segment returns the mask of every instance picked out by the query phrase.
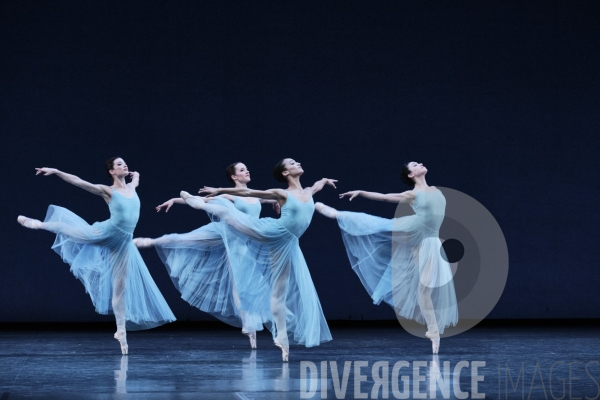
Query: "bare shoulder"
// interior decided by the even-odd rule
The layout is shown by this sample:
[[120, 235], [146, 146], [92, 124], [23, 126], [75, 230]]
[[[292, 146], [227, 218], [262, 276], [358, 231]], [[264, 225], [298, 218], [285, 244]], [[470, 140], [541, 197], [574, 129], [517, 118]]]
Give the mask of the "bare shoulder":
[[102, 184], [96, 184], [96, 186], [102, 193], [107, 195], [110, 197], [112, 194], [112, 189], [110, 186]]
[[417, 194], [417, 191], [413, 189], [412, 190], [408, 190], [402, 193], [402, 194], [406, 199], [411, 201], [415, 199]]
[[215, 197], [220, 197], [230, 201], [233, 202], [235, 202], [235, 196], [227, 194], [223, 194]]

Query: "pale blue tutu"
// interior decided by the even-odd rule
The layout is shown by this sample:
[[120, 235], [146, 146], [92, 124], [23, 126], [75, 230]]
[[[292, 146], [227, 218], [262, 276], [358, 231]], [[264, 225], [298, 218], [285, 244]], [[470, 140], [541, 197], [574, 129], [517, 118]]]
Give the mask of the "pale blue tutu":
[[113, 289], [118, 286], [124, 298], [124, 314], [127, 330], [149, 329], [176, 320], [174, 316], [148, 271], [146, 266], [136, 247], [132, 242], [132, 235], [139, 212], [139, 200], [136, 195], [131, 199], [114, 192], [109, 206], [112, 219], [90, 225], [74, 213], [62, 207], [50, 205], [46, 216], [44, 229], [54, 232], [57, 236], [52, 248], [71, 266], [70, 270], [83, 284], [92, 301], [97, 312], [101, 314], [113, 314]]
[[445, 200], [440, 190], [433, 192], [419, 192], [412, 206], [416, 215], [392, 219], [386, 219], [362, 213], [348, 212], [338, 212], [337, 219], [351, 265], [375, 304], [386, 303], [392, 306], [399, 316], [424, 324], [428, 323], [422, 310], [424, 293], [430, 298], [439, 332], [443, 333], [445, 327], [457, 325], [458, 319], [458, 311], [451, 267], [442, 256], [442, 244], [438, 236], [438, 231], [444, 216]]

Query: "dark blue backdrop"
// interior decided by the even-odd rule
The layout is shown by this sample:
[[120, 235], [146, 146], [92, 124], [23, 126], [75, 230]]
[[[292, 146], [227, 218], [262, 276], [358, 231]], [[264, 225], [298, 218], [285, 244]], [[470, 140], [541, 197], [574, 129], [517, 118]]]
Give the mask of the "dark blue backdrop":
[[[258, 2], [114, 2], [98, 1], [48, 2], [19, 0], [0, 2], [0, 131], [3, 137], [2, 242], [0, 266], [0, 321], [86, 321], [113, 320], [96, 314], [82, 286], [50, 248], [54, 238], [49, 232], [25, 230], [15, 223], [18, 213], [43, 219], [48, 203], [65, 206], [91, 222], [109, 217], [104, 201], [53, 177], [34, 177], [34, 167], [53, 166], [93, 182], [108, 183], [103, 170], [104, 159], [118, 154], [141, 174], [142, 213], [136, 236], [150, 236], [189, 231], [209, 221], [203, 213], [181, 206], [157, 215], [153, 207], [184, 189], [195, 191], [202, 185], [226, 186], [223, 169], [238, 159], [249, 165], [255, 188], [279, 187], [271, 177], [271, 168], [282, 157], [293, 157], [305, 165], [304, 185], [322, 177], [339, 178], [339, 190], [325, 189], [316, 199], [342, 208], [391, 217], [395, 206], [359, 199], [350, 203], [336, 199], [340, 191], [360, 189], [388, 192], [405, 190], [398, 177], [402, 163], [416, 159], [429, 167], [428, 183], [458, 189], [476, 198], [493, 213], [506, 235], [510, 254], [510, 272], [505, 292], [490, 318], [599, 318], [600, 308], [592, 295], [599, 287], [598, 258], [599, 187], [595, 178], [597, 135], [600, 128], [600, 18], [598, 2], [501, 1], [419, 2], [378, 1]], [[350, 268], [336, 223], [317, 215], [301, 243], [327, 319], [394, 319], [388, 306], [374, 306]], [[142, 252], [153, 276], [179, 320], [211, 319], [181, 301], [155, 251]]]

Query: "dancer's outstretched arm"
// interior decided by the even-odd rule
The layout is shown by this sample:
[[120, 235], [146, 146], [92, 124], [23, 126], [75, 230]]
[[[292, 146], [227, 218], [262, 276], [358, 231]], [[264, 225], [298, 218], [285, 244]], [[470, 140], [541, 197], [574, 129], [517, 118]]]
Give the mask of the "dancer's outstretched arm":
[[[54, 168], [45, 168], [36, 168], [36, 175], [42, 174], [45, 176], [56, 175], [65, 181], [73, 185], [97, 195], [102, 196], [106, 201], [110, 200], [112, 193], [109, 186], [100, 184], [93, 184], [82, 179], [74, 175], [66, 173]], [[139, 183], [139, 173], [133, 172], [135, 184], [134, 189]]]
[[260, 199], [275, 200], [287, 200], [287, 192], [282, 189], [270, 189], [262, 191], [260, 190], [255, 190], [247, 188], [220, 188], [206, 187], [200, 189], [199, 193], [207, 195], [207, 198], [216, 196], [226, 194], [242, 197], [255, 197]]
[[322, 178], [322, 179], [316, 182], [310, 187], [305, 188], [312, 192], [310, 193], [313, 195], [322, 190], [325, 185], [329, 185], [333, 187], [334, 188], [336, 188], [335, 183], [338, 181], [334, 179]]
[[401, 193], [392, 193], [384, 194], [375, 192], [371, 192], [359, 190], [355, 190], [340, 194], [340, 198], [349, 197], [350, 202], [354, 197], [361, 196], [371, 200], [381, 201], [385, 202], [402, 203], [409, 203], [415, 200], [415, 193], [412, 189]]

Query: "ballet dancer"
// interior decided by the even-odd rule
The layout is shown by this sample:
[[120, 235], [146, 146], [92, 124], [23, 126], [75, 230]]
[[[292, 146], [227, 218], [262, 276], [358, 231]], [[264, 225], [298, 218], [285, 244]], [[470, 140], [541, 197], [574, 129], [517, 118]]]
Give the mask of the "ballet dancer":
[[[71, 272], [82, 282], [98, 313], [103, 314], [114, 313], [117, 327], [114, 337], [119, 341], [123, 355], [128, 354], [126, 331], [152, 328], [165, 323], [175, 321], [175, 317], [151, 277], [145, 264], [132, 240], [132, 235], [139, 218], [140, 202], [135, 190], [139, 183], [139, 172], [130, 172], [123, 158], [116, 157], [108, 160], [105, 165], [106, 172], [113, 181], [112, 186], [90, 183], [70, 174], [51, 168], [36, 168], [36, 175], [55, 175], [67, 182], [102, 197], [109, 206], [110, 219], [90, 225], [74, 213], [62, 207], [50, 205], [44, 222], [19, 215], [18, 222], [26, 228], [49, 230], [57, 235], [53, 248], [71, 268]], [[125, 183], [128, 176], [132, 179], [130, 183]]]
[[[303, 188], [299, 179], [304, 172], [300, 163], [288, 158], [280, 161], [274, 168], [274, 179], [288, 184], [288, 189], [272, 189], [263, 191], [248, 189], [219, 189], [205, 187], [199, 191], [210, 196], [216, 196], [224, 194], [275, 200], [281, 205], [281, 215], [280, 219], [266, 218], [253, 218], [239, 211], [229, 203], [214, 204], [205, 202], [201, 197], [193, 196], [186, 192], [181, 192], [181, 197], [192, 207], [205, 210], [214, 220], [224, 222], [218, 226], [223, 229], [223, 236], [228, 244], [228, 255], [231, 263], [244, 263], [243, 259], [249, 255], [254, 261], [253, 266], [261, 271], [255, 275], [267, 277], [269, 301], [252, 301], [252, 292], [256, 282], [252, 280], [236, 281], [240, 295], [247, 295], [247, 300], [242, 299], [241, 308], [260, 315], [269, 314], [268, 324], [273, 336], [275, 345], [281, 349], [283, 362], [289, 361], [289, 341], [311, 347], [332, 339], [322, 309], [307, 266], [299, 246], [299, 239], [309, 225], [314, 211], [313, 195], [321, 190], [326, 184], [335, 187], [336, 180], [324, 178], [318, 181], [312, 187]], [[239, 246], [244, 241], [246, 246]]]
[[384, 194], [359, 190], [340, 194], [340, 198], [349, 197], [350, 201], [359, 196], [373, 200], [397, 203], [409, 203], [416, 215], [392, 219], [386, 219], [362, 213], [340, 211], [320, 203], [316, 203], [316, 210], [327, 217], [337, 219], [352, 267], [359, 277], [376, 305], [383, 301], [391, 305], [401, 317], [414, 320], [427, 326], [426, 337], [431, 340], [433, 354], [439, 353], [440, 337], [445, 327], [457, 325], [458, 319], [457, 303], [450, 266], [441, 255], [441, 242], [438, 235], [444, 217], [446, 201], [441, 191], [427, 184], [425, 177], [427, 170], [422, 163], [411, 162], [404, 165], [401, 172], [401, 180], [414, 189], [399, 193]]
[[[248, 336], [252, 350], [256, 348], [256, 330], [263, 330], [263, 320], [260, 315], [249, 315], [240, 309], [240, 302], [235, 283], [236, 279], [254, 279], [257, 285], [265, 280], [258, 277], [253, 278], [251, 274], [253, 270], [251, 264], [237, 265], [238, 269], [232, 270], [226, 252], [226, 248], [219, 231], [213, 222], [188, 233], [165, 235], [159, 238], [137, 238], [133, 240], [138, 248], [155, 247], [175, 285], [186, 302], [234, 326], [242, 327], [242, 333]], [[259, 218], [262, 204], [271, 204], [277, 213], [279, 213], [279, 203], [275, 200], [252, 198], [245, 198], [225, 194], [205, 199], [218, 203], [219, 199], [233, 203], [234, 207], [244, 213], [255, 218]], [[228, 166], [225, 171], [227, 179], [237, 188], [246, 188], [251, 179], [249, 170], [244, 163], [237, 162]], [[173, 198], [156, 207], [157, 213], [164, 209], [166, 213], [175, 204], [186, 204], [182, 198]], [[264, 282], [262, 291], [267, 293]], [[253, 262], [248, 257], [244, 261]], [[255, 287], [255, 292], [260, 292], [259, 288]]]

